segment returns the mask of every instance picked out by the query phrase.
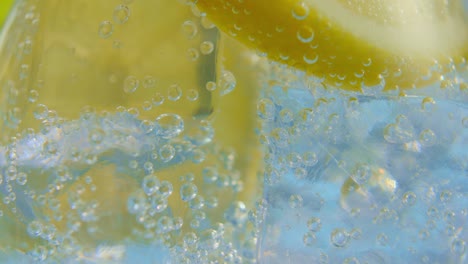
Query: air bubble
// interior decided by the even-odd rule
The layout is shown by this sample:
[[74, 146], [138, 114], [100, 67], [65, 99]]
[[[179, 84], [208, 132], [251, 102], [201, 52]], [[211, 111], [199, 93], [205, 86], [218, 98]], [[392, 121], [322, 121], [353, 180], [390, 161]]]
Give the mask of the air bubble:
[[282, 109], [279, 114], [281, 122], [286, 124], [292, 122], [293, 120], [293, 114], [291, 110], [289, 109]]
[[462, 120], [462, 125], [464, 128], [468, 128], [468, 117], [464, 117]]
[[209, 41], [203, 41], [200, 45], [200, 50], [202, 54], [207, 55], [212, 53], [214, 49], [214, 46], [213, 42]]
[[263, 99], [260, 99], [257, 105], [257, 114], [261, 119], [268, 120], [273, 120], [275, 116], [275, 106], [273, 102], [269, 99], [265, 98], [261, 98]]
[[220, 91], [220, 95], [223, 96], [228, 94], [232, 92], [235, 88], [237, 84], [236, 78], [232, 72], [225, 70], [221, 72], [221, 74], [218, 85]]
[[48, 110], [47, 106], [46, 106], [42, 104], [38, 104], [35, 108], [33, 112], [35, 118], [39, 120], [42, 120], [46, 118], [47, 116]]
[[153, 196], [150, 201], [151, 203], [151, 207], [155, 212], [159, 213], [163, 211], [167, 208], [168, 204], [166, 197], [156, 195], [158, 196]]
[[168, 94], [167, 98], [172, 101], [176, 101], [180, 99], [182, 95], [182, 90], [180, 86], [181, 85], [176, 84], [172, 84], [168, 89]]
[[311, 42], [314, 38], [315, 34], [315, 32], [311, 27], [307, 26], [302, 26], [297, 32], [297, 37], [299, 41], [303, 43], [307, 43]]
[[376, 239], [378, 244], [382, 246], [387, 246], [388, 242], [388, 238], [386, 234], [382, 233], [378, 234]]
[[139, 80], [134, 76], [128, 76], [124, 81], [124, 92], [127, 93], [134, 93], [137, 89], [139, 86]]
[[204, 151], [200, 149], [196, 149], [192, 151], [191, 159], [193, 163], [198, 164], [204, 161], [206, 156]]
[[212, 167], [205, 167], [202, 172], [203, 177], [204, 181], [208, 183], [212, 183], [216, 181], [218, 177], [218, 172], [216, 168]]
[[16, 178], [16, 182], [20, 185], [25, 185], [27, 182], [27, 174], [23, 172], [22, 172], [18, 173], [18, 174]]
[[115, 23], [119, 24], [123, 24], [128, 21], [128, 20], [130, 16], [130, 10], [127, 6], [123, 5], [118, 5], [114, 10], [113, 15], [113, 19]]
[[184, 34], [188, 39], [192, 39], [196, 36], [198, 32], [198, 28], [196, 24], [192, 21], [188, 20], [182, 24], [182, 30]]
[[173, 187], [171, 183], [167, 181], [162, 181], [160, 184], [158, 192], [162, 197], [168, 197], [172, 194], [173, 190]]
[[370, 178], [372, 174], [371, 168], [366, 164], [357, 164], [353, 171], [351, 173], [351, 177], [357, 184], [361, 185], [367, 182]]
[[422, 131], [419, 136], [419, 140], [422, 146], [428, 147], [432, 146], [436, 144], [437, 138], [434, 132], [430, 129], [426, 129]]
[[34, 220], [28, 224], [27, 229], [28, 234], [32, 237], [37, 237], [41, 235], [42, 233], [43, 225], [38, 221]]
[[170, 144], [166, 144], [161, 147], [159, 151], [159, 156], [162, 162], [168, 162], [171, 161], [174, 157], [176, 152], [175, 148], [171, 145]]
[[208, 81], [205, 85], [206, 90], [207, 90], [211, 92], [215, 90], [216, 88], [216, 83], [212, 81]]
[[167, 216], [162, 216], [158, 221], [157, 228], [158, 232], [162, 233], [166, 233], [172, 231], [173, 227], [173, 222], [171, 217]]
[[55, 142], [47, 141], [46, 141], [43, 146], [44, 152], [49, 155], [56, 155], [58, 151], [58, 147], [56, 143]]
[[196, 245], [198, 242], [198, 238], [196, 234], [192, 232], [188, 232], [190, 233], [185, 234], [184, 238], [183, 238], [185, 246], [187, 247], [191, 247]]
[[152, 76], [145, 76], [143, 80], [143, 87], [148, 89], [156, 87], [156, 79]]
[[304, 165], [309, 166], [315, 166], [318, 162], [318, 158], [316, 153], [314, 152], [305, 152], [302, 156], [302, 161]]
[[184, 129], [184, 122], [182, 118], [178, 115], [176, 114], [162, 114], [156, 118], [155, 121], [155, 130], [158, 136], [160, 136], [165, 139], [168, 139], [173, 138], [181, 134]]
[[240, 201], [236, 201], [231, 204], [231, 205], [226, 211], [224, 216], [226, 220], [235, 226], [239, 226], [243, 224], [247, 219], [247, 211], [246, 207], [244, 203]]
[[291, 195], [289, 199], [289, 204], [290, 208], [295, 209], [297, 209], [302, 208], [303, 204], [303, 199], [301, 195]]
[[99, 36], [104, 39], [108, 38], [112, 35], [114, 28], [113, 24], [109, 21], [104, 21], [100, 23], [98, 30]]
[[152, 109], [153, 105], [153, 103], [149, 101], [144, 101], [142, 104], [142, 109], [145, 111], [150, 111]]
[[186, 98], [190, 101], [196, 101], [199, 97], [199, 92], [195, 89], [189, 89], [187, 92]]
[[341, 228], [337, 228], [332, 231], [330, 238], [331, 243], [336, 247], [346, 247], [349, 241], [349, 235], [345, 230]]
[[314, 64], [318, 61], [319, 57], [319, 55], [318, 54], [314, 54], [310, 55], [309, 54], [305, 54], [303, 57], [304, 62], [305, 62], [310, 65]]
[[182, 185], [180, 189], [180, 195], [182, 200], [185, 201], [189, 201], [195, 198], [197, 194], [198, 190], [195, 184], [191, 183], [186, 183]]
[[306, 18], [309, 14], [309, 8], [307, 4], [305, 2], [301, 1], [294, 5], [291, 11], [293, 17], [298, 20], [302, 20]]
[[39, 92], [36, 90], [30, 90], [29, 93], [28, 101], [32, 103], [36, 102], [37, 101], [39, 96]]
[[464, 240], [457, 238], [458, 239], [454, 239], [451, 245], [451, 251], [456, 254], [459, 255], [463, 255], [465, 252], [466, 248], [466, 244]]
[[152, 102], [154, 106], [158, 106], [163, 104], [165, 99], [164, 96], [159, 93], [156, 93], [152, 99]]
[[157, 192], [158, 191], [160, 182], [159, 183], [159, 179], [154, 175], [148, 175], [143, 178], [142, 185], [143, 190], [147, 195], [151, 195]]
[[193, 199], [189, 201], [189, 206], [191, 209], [198, 210], [202, 209], [205, 205], [205, 201], [203, 197], [201, 195], [197, 195], [197, 196], [193, 198]]
[[312, 246], [315, 243], [316, 239], [316, 234], [313, 232], [307, 232], [303, 237], [303, 241], [304, 245], [308, 246]]
[[192, 60], [190, 61], [194, 61], [198, 60], [198, 59], [200, 55], [198, 50], [194, 48], [191, 48], [187, 49], [187, 55], [188, 59]]
[[415, 204], [417, 199], [416, 194], [410, 191], [409, 191], [405, 193], [402, 198], [402, 203], [405, 205], [411, 206]]
[[450, 201], [452, 197], [452, 192], [448, 190], [445, 190], [441, 192], [439, 197], [441, 202], [446, 203]]
[[307, 222], [307, 226], [310, 231], [316, 232], [320, 231], [322, 226], [321, 219], [316, 217], [311, 217]]

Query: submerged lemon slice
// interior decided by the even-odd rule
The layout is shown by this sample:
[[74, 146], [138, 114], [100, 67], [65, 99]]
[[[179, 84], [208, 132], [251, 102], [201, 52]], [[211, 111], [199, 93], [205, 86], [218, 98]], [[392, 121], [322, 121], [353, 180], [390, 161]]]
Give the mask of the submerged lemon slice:
[[327, 84], [349, 90], [359, 91], [364, 86], [383, 85], [385, 89], [410, 88], [426, 85], [434, 81], [443, 70], [441, 65], [445, 65], [448, 61], [462, 59], [468, 47], [468, 27], [462, 0], [272, 0], [198, 0], [197, 5], [218, 27], [244, 43], [267, 54], [269, 58], [285, 63], [319, 77]]

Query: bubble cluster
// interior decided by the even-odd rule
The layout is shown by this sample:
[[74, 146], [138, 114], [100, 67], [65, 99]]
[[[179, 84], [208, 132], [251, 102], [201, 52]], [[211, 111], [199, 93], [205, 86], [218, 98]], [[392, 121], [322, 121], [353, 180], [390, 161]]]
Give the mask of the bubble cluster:
[[[263, 221], [266, 241], [264, 250], [277, 252], [277, 257], [282, 254], [290, 254], [291, 259], [304, 257], [315, 260], [320, 253], [317, 249], [325, 249], [330, 253], [328, 262], [344, 263], [419, 261], [426, 255], [428, 264], [436, 258], [449, 262], [460, 257], [453, 252], [464, 252], [462, 242], [456, 242], [457, 250], [453, 251], [452, 242], [458, 239], [466, 241], [462, 221], [467, 216], [460, 216], [464, 201], [462, 188], [455, 187], [463, 182], [459, 175], [465, 166], [457, 167], [464, 158], [464, 150], [460, 149], [460, 138], [465, 138], [462, 121], [467, 112], [460, 105], [443, 102], [424, 95], [433, 93], [442, 97], [450, 96], [431, 87], [412, 92], [416, 95], [401, 97], [379, 92], [364, 91], [365, 95], [339, 92], [323, 85], [323, 79], [303, 75], [299, 72], [270, 62], [264, 75], [261, 97], [257, 101], [257, 116], [261, 124], [259, 139], [265, 147], [264, 162], [264, 194], [269, 212]], [[399, 252], [408, 252], [408, 247], [401, 241], [411, 241], [412, 253], [406, 258], [380, 253], [376, 256], [367, 254], [362, 247], [373, 252], [380, 252], [390, 248]], [[297, 247], [305, 246], [312, 251], [302, 255], [288, 251], [287, 238], [295, 241]], [[297, 8], [290, 12], [299, 19], [308, 13], [301, 8], [299, 0]], [[369, 66], [373, 61], [369, 60], [362, 63]], [[271, 257], [261, 256], [268, 262]]]

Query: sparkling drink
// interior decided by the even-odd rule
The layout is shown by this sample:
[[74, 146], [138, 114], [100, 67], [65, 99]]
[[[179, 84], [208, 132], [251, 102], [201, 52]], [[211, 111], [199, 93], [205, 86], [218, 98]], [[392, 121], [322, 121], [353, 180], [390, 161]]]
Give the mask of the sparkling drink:
[[119, 263], [466, 263], [467, 232], [468, 110], [468, 34], [467, 1], [457, 0], [254, 0], [105, 1], [19, 0], [14, 6], [0, 36], [1, 85], [0, 124], [0, 215], [0, 258], [1, 262]]
[[466, 182], [468, 154], [466, 148], [468, 141], [467, 117], [468, 113], [468, 94], [459, 88], [467, 77], [466, 69], [446, 76], [451, 80], [451, 86], [441, 93], [436, 85], [419, 90], [411, 91], [404, 97], [387, 94], [381, 95], [348, 93], [326, 90], [314, 84], [314, 80], [304, 78], [291, 82], [291, 88], [285, 91], [278, 86], [266, 87], [258, 105], [258, 116], [263, 120], [262, 141], [267, 147], [265, 174], [263, 235], [260, 244], [261, 252], [260, 258], [266, 263], [302, 262], [321, 263], [466, 263], [466, 252], [468, 205]]
[[[27, 0], [16, 2], [4, 27], [0, 39], [1, 95], [0, 204], [0, 258], [2, 262], [91, 263], [205, 263], [213, 261], [241, 262], [245, 252], [255, 252], [255, 243], [248, 243], [254, 238], [245, 235], [248, 229], [245, 224], [248, 208], [256, 191], [255, 175], [258, 164], [249, 160], [256, 156], [253, 130], [254, 120], [254, 91], [246, 88], [253, 80], [248, 68], [240, 68], [236, 62], [245, 60], [244, 55], [234, 58], [233, 54], [247, 54], [244, 48], [225, 39], [215, 26], [197, 13], [193, 4], [171, 1], [96, 1]], [[244, 107], [240, 110], [232, 107], [241, 103]]]
[[467, 51], [467, 1], [442, 1], [304, 0], [261, 1], [198, 0], [198, 4], [219, 27], [268, 59], [261, 75], [261, 94], [257, 108], [261, 122], [260, 139], [265, 148], [264, 197], [256, 206], [257, 224], [262, 231], [259, 236], [258, 259], [260, 263], [466, 263], [467, 181], [468, 136], [466, 128], [468, 106], [466, 57]]

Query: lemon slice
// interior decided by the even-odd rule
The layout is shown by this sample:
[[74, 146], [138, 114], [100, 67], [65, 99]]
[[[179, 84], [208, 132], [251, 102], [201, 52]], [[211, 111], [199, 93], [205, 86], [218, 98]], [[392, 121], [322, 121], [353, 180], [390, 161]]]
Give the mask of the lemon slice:
[[466, 54], [468, 39], [467, 21], [462, 0], [301, 0], [198, 0], [197, 5], [218, 27], [244, 43], [265, 53], [273, 60], [280, 61], [324, 79], [325, 83], [344, 89], [360, 91], [363, 86], [382, 85], [386, 90], [398, 88], [404, 89], [426, 85], [433, 82], [444, 70], [440, 68], [449, 61], [461, 59]]

